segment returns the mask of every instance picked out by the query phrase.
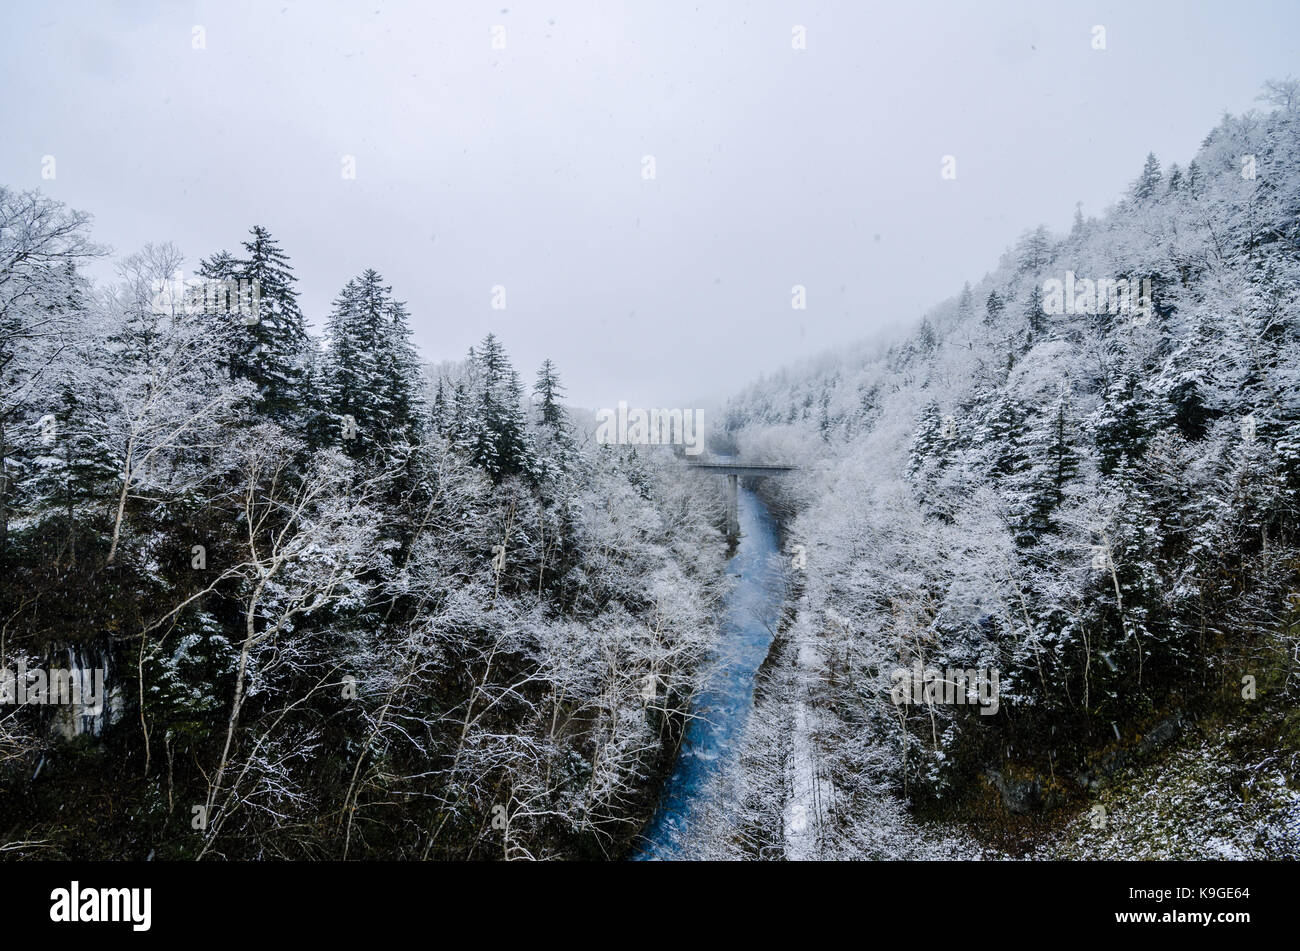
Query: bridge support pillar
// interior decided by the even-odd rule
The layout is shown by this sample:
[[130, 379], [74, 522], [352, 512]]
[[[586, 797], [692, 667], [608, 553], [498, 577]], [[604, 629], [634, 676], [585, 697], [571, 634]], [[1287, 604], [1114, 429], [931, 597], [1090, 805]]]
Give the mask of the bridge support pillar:
[[727, 479], [727, 536], [729, 540], [738, 539], [740, 533], [738, 519], [738, 474], [728, 474]]

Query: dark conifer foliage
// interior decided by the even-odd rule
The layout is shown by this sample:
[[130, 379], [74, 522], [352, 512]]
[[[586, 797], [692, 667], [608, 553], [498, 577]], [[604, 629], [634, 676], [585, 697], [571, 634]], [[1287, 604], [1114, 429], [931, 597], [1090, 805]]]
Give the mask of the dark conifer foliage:
[[250, 289], [255, 288], [260, 301], [255, 314], [247, 316], [231, 306], [210, 317], [234, 330], [235, 342], [225, 362], [232, 378], [250, 380], [257, 389], [257, 411], [299, 433], [306, 432], [312, 399], [309, 386], [312, 349], [299, 303], [295, 276], [288, 256], [264, 226], [250, 228], [251, 238], [242, 244], [244, 255], [237, 258], [224, 250], [201, 262], [200, 275], [210, 280], [242, 282]]

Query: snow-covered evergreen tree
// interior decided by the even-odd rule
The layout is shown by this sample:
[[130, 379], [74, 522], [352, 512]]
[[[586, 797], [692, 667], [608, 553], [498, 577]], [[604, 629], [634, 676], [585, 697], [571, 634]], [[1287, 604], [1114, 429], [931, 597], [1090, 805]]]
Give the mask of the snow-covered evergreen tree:
[[[226, 303], [207, 316], [235, 341], [224, 362], [232, 379], [249, 379], [257, 389], [256, 412], [301, 435], [309, 428], [313, 402], [310, 386], [311, 350], [304, 316], [299, 308], [296, 279], [288, 256], [264, 227], [253, 226], [250, 239], [242, 243], [245, 256], [237, 257], [224, 250], [201, 262], [200, 275], [207, 280], [231, 282], [236, 287], [245, 282], [247, 307], [239, 307]], [[244, 313], [254, 308], [250, 300], [257, 296], [256, 313]]]

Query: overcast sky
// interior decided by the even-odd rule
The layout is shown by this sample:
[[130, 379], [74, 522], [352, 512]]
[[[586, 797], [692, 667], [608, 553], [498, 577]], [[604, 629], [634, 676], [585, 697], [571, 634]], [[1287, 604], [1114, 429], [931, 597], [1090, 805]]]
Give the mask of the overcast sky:
[[[269, 228], [293, 259], [307, 316], [318, 328], [346, 279], [374, 266], [409, 304], [420, 349], [430, 361], [458, 357], [489, 329], [498, 334], [527, 380], [544, 357], [555, 359], [577, 406], [680, 406], [732, 392], [763, 372], [917, 317], [996, 264], [1000, 251], [1028, 226], [1067, 230], [1076, 200], [1096, 215], [1136, 176], [1148, 151], [1183, 165], [1224, 111], [1249, 110], [1263, 80], [1296, 72], [1300, 59], [1300, 2], [1271, 2], [777, 2], [410, 2], [40, 3], [0, 6], [0, 183], [43, 191], [95, 216], [94, 238], [125, 255], [149, 241], [174, 240], [191, 260], [237, 245], [254, 222]], [[807, 286], [807, 310], [791, 309], [791, 287]], [[940, 178], [942, 156], [955, 156], [957, 180]], [[55, 156], [55, 180], [41, 180], [43, 156]], [[505, 287], [505, 310], [492, 309], [493, 286]], [[343, 178], [343, 156], [355, 156], [356, 179]], [[1092, 48], [1095, 25], [1105, 26], [1105, 51]], [[794, 26], [805, 27], [806, 49], [793, 49]]]

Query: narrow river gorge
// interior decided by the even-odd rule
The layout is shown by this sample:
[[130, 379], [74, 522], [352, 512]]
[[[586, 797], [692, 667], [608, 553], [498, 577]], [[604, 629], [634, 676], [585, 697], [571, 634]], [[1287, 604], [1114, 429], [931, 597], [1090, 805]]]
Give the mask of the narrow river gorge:
[[741, 538], [726, 570], [736, 581], [726, 596], [712, 674], [698, 697], [675, 766], [664, 787], [658, 807], [645, 828], [639, 848], [632, 855], [633, 860], [675, 859], [687, 856], [693, 818], [709, 793], [713, 781], [733, 762], [746, 723], [752, 709], [755, 675], [766, 657], [779, 620], [784, 594], [784, 581], [776, 522], [765, 504], [752, 491], [742, 486], [737, 499]]

